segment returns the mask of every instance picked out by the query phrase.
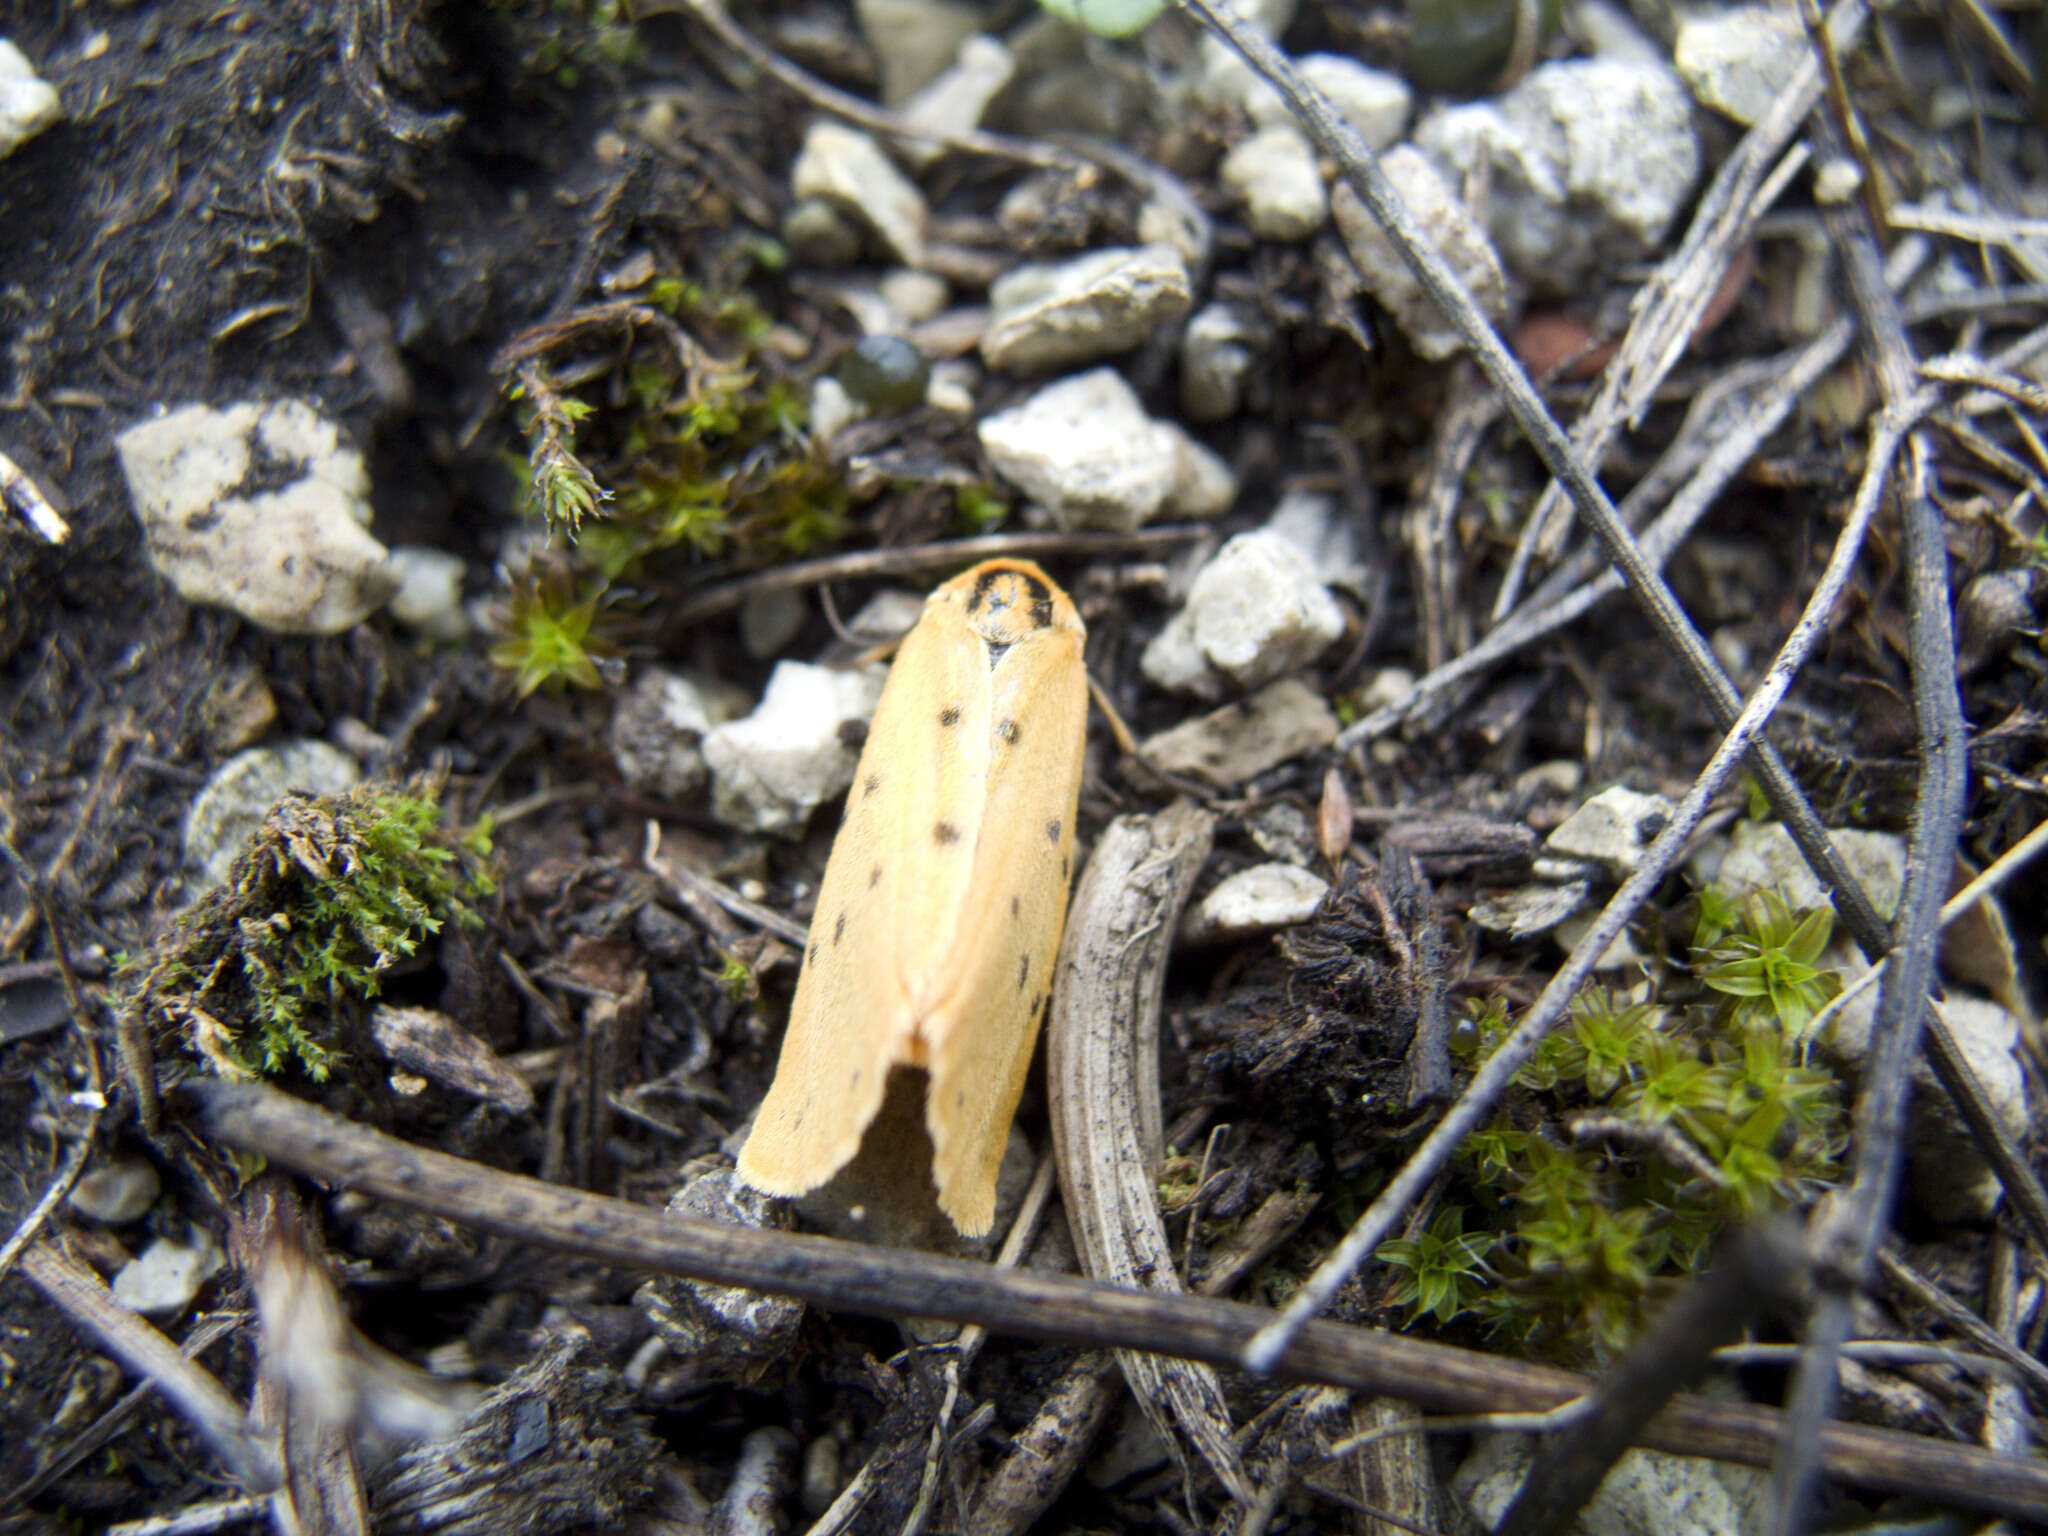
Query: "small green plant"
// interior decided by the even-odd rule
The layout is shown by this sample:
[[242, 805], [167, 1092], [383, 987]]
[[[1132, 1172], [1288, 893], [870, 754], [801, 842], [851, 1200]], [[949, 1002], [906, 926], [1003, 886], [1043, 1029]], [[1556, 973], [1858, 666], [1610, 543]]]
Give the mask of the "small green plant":
[[346, 1056], [359, 1013], [379, 992], [382, 975], [452, 921], [480, 927], [476, 904], [492, 892], [487, 825], [457, 835], [445, 826], [431, 785], [405, 787], [375, 786], [324, 797], [289, 796], [280, 801], [233, 865], [229, 879], [178, 921], [144, 973], [135, 1001], [141, 1017], [158, 1030], [179, 1033], [191, 1049], [227, 1075], [279, 1075], [295, 1068], [323, 1082]]
[[[1837, 1080], [1799, 1060], [1800, 1037], [1839, 987], [1839, 976], [1819, 963], [1832, 929], [1828, 910], [1794, 911], [1774, 892], [1735, 898], [1710, 889], [1699, 897], [1692, 970], [1700, 991], [1669, 1003], [1631, 1000], [1589, 987], [1517, 1076], [1514, 1093], [1494, 1124], [1466, 1139], [1460, 1157], [1501, 1237], [1487, 1260], [1502, 1282], [1460, 1304], [1530, 1345], [1607, 1354], [1627, 1345], [1659, 1291], [1697, 1264], [1726, 1223], [1808, 1200], [1834, 1178], [1847, 1133]], [[1452, 1050], [1473, 1065], [1490, 1055], [1511, 1027], [1503, 1007], [1487, 1001], [1453, 1031]]]
[[503, 633], [488, 653], [495, 664], [514, 673], [518, 696], [523, 699], [543, 686], [557, 688], [567, 685], [596, 691], [604, 685], [597, 658], [610, 656], [612, 647], [594, 632], [602, 595], [598, 591], [578, 599], [572, 582], [558, 569], [532, 575], [514, 590]]
[[1485, 1286], [1484, 1259], [1496, 1240], [1492, 1233], [1463, 1231], [1463, 1208], [1447, 1207], [1440, 1209], [1420, 1237], [1387, 1240], [1378, 1247], [1375, 1257], [1404, 1273], [1390, 1301], [1394, 1306], [1413, 1305], [1410, 1322], [1430, 1314], [1441, 1326], [1471, 1308], [1476, 1297]]

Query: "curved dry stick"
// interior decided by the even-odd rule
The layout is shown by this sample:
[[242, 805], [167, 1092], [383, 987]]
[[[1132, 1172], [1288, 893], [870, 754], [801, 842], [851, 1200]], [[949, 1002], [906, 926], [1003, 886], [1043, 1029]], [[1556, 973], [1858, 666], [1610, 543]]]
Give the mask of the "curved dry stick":
[[[1075, 892], [1059, 957], [1052, 1015], [1047, 1027], [1047, 1062], [1052, 1131], [1068, 1218], [1084, 1270], [1095, 1280], [1170, 1295], [1180, 1290], [1154, 1184], [1161, 1151], [1157, 1031], [1165, 971], [1180, 913], [1213, 844], [1215, 816], [1185, 800], [1155, 815], [1119, 817], [1101, 833]], [[1256, 1497], [1232, 1440], [1228, 1408], [1215, 1370], [1126, 1349], [1118, 1359], [1135, 1399], [1169, 1445], [1191, 1444], [1236, 1499], [1248, 1506]]]

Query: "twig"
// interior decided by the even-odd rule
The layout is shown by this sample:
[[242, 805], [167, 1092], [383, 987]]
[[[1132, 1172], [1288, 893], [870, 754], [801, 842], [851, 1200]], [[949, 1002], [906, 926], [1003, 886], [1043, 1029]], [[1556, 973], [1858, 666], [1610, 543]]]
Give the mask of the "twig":
[[1944, 1323], [2032, 1383], [2038, 1391], [2048, 1392], [2048, 1366], [2015, 1344], [1977, 1314], [1953, 1298], [1935, 1282], [1914, 1269], [1888, 1247], [1879, 1248], [1877, 1260], [1880, 1279], [1895, 1298], [1903, 1297], [1927, 1309]]
[[111, 1525], [105, 1528], [104, 1536], [201, 1536], [233, 1525], [267, 1519], [273, 1507], [273, 1499], [265, 1495], [216, 1500], [190, 1506], [174, 1513]]
[[[1967, 744], [1958, 695], [1945, 540], [1940, 515], [1931, 497], [1925, 444], [1918, 436], [1908, 440], [1910, 478], [1899, 497], [1906, 546], [1909, 652], [1921, 773], [1896, 924], [1897, 947], [1879, 995], [1855, 1117], [1853, 1176], [1845, 1193], [1824, 1207], [1810, 1235], [1819, 1289], [1805, 1337], [1807, 1348], [1788, 1395], [1788, 1433], [1772, 1472], [1773, 1529], [1786, 1536], [1801, 1529], [1815, 1489], [1820, 1426], [1831, 1416], [1839, 1388], [1837, 1351], [1851, 1334], [1852, 1292], [1868, 1275], [1891, 1209], [1903, 1155], [1902, 1130], [1910, 1072], [1926, 1022], [1933, 1064], [1968, 1119], [1981, 1090], [1929, 1003], [1937, 957], [1940, 912], [1961, 823], [1966, 786]], [[1919, 399], [1913, 356], [1894, 297], [1882, 280], [1875, 241], [1844, 209], [1828, 213], [1887, 403], [1881, 425], [1913, 411]], [[1993, 1118], [1986, 1115], [1993, 1150], [2005, 1145]]]
[[57, 509], [29, 474], [24, 471], [6, 453], [0, 453], [0, 504], [14, 509], [45, 542], [59, 546], [68, 539], [71, 529]]
[[761, 904], [750, 900], [716, 880], [690, 869], [678, 859], [662, 857], [660, 852], [661, 830], [658, 821], [650, 820], [646, 823], [643, 841], [643, 867], [671, 885], [715, 903], [720, 909], [780, 938], [802, 952], [808, 941], [808, 928]]
[[1173, 525], [1140, 530], [1132, 533], [1023, 531], [904, 547], [863, 550], [778, 565], [696, 591], [669, 616], [663, 626], [663, 635], [674, 635], [719, 614], [736, 608], [754, 596], [834, 581], [892, 577], [966, 565], [992, 558], [1138, 554], [1211, 536], [1215, 530], [1205, 525]]
[[[1200, 1297], [1158, 1295], [1054, 1275], [687, 1218], [506, 1173], [398, 1142], [260, 1085], [193, 1079], [180, 1088], [214, 1137], [305, 1175], [507, 1237], [612, 1264], [803, 1297], [832, 1308], [871, 1315], [940, 1317], [978, 1323], [991, 1330], [1088, 1347], [1137, 1347], [1223, 1365], [1235, 1360], [1267, 1314], [1263, 1309]], [[1432, 1411], [1545, 1410], [1584, 1394], [1590, 1383], [1571, 1373], [1397, 1335], [1317, 1321], [1295, 1342], [1276, 1368], [1287, 1377], [1404, 1398]], [[1822, 1432], [1830, 1472], [1847, 1485], [1883, 1492], [1913, 1492], [1944, 1503], [2032, 1520], [2048, 1519], [2048, 1465], [1990, 1455], [1976, 1447], [1858, 1426], [1831, 1424]], [[1640, 1443], [1673, 1452], [1763, 1464], [1782, 1423], [1773, 1409], [1680, 1397], [1643, 1428]]]

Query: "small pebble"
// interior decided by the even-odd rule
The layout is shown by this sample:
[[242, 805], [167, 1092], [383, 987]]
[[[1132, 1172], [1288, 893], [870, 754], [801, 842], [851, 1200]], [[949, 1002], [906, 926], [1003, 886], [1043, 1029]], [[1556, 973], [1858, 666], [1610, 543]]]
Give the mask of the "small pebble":
[[121, 1225], [138, 1220], [150, 1210], [161, 1193], [161, 1181], [152, 1163], [137, 1157], [117, 1157], [91, 1169], [78, 1181], [68, 1197], [69, 1207], [82, 1216], [110, 1225]]
[[1191, 944], [1216, 943], [1267, 932], [1303, 922], [1311, 918], [1328, 890], [1327, 882], [1306, 869], [1286, 863], [1266, 863], [1250, 867], [1226, 878], [1201, 900], [1183, 923], [1181, 938]]
[[175, 1316], [191, 1303], [207, 1279], [223, 1267], [223, 1256], [210, 1237], [195, 1229], [189, 1245], [162, 1238], [154, 1239], [141, 1255], [123, 1266], [112, 1281], [112, 1293], [119, 1303], [145, 1316]]
[[909, 341], [898, 335], [880, 334], [865, 336], [844, 355], [838, 368], [838, 378], [854, 404], [871, 413], [884, 414], [907, 410], [923, 401], [930, 378], [930, 365], [921, 352]]

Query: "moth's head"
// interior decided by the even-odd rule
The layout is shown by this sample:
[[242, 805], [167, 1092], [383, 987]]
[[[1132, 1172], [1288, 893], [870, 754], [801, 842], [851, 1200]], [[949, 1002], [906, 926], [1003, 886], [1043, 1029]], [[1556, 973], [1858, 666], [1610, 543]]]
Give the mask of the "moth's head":
[[1085, 628], [1069, 597], [1032, 562], [1020, 560], [993, 560], [974, 567], [939, 589], [938, 598], [960, 604], [974, 630], [993, 646], [1012, 646], [1045, 629], [1066, 629], [1085, 636]]

